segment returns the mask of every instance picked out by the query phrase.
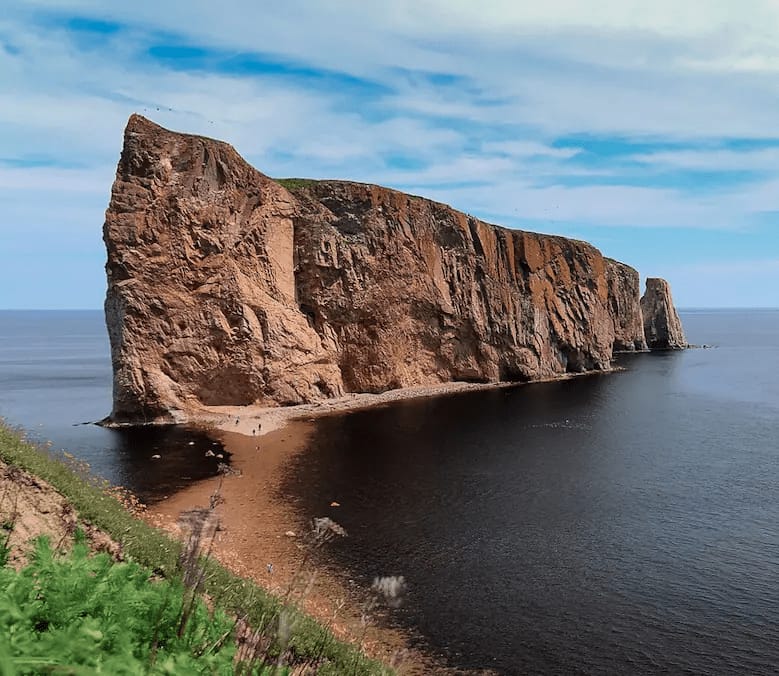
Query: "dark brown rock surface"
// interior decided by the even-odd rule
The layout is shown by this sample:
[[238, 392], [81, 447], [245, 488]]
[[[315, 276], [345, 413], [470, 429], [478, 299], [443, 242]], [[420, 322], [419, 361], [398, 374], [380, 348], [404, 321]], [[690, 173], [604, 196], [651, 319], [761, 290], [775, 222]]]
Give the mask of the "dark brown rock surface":
[[670, 286], [664, 279], [656, 278], [648, 278], [646, 284], [646, 290], [641, 300], [641, 308], [643, 317], [645, 338], [649, 348], [654, 350], [683, 349], [688, 346], [679, 316], [673, 303]]
[[378, 392], [393, 388], [451, 382], [529, 381], [565, 373], [609, 369], [614, 350], [645, 349], [637, 271], [610, 259], [585, 242], [496, 227], [435, 202], [377, 186], [337, 181], [288, 181], [289, 190], [251, 167], [226, 143], [168, 131], [139, 116], [131, 116], [103, 231], [108, 252], [106, 313], [114, 371], [114, 421], [168, 420], [204, 405], [283, 405], [316, 401], [350, 392]]

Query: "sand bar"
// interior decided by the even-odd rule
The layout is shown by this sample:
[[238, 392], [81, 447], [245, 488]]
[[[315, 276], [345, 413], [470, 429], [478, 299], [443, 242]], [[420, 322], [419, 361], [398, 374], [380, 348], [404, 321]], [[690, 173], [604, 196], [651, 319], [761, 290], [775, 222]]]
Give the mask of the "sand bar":
[[[398, 389], [379, 394], [353, 394], [312, 404], [284, 407], [239, 406], [205, 407], [193, 411], [179, 422], [201, 426], [222, 443], [231, 455], [231, 467], [240, 473], [198, 482], [154, 505], [147, 515], [152, 522], [181, 537], [178, 518], [183, 511], [208, 505], [210, 497], [218, 487], [223, 502], [218, 509], [221, 527], [213, 549], [217, 558], [236, 573], [255, 580], [265, 588], [281, 596], [288, 594], [291, 582], [299, 573], [305, 553], [311, 518], [327, 514], [329, 505], [322, 504], [322, 514], [303, 514], [296, 502], [296, 495], [284, 495], [281, 489], [283, 472], [291, 459], [307, 451], [307, 443], [314, 428], [316, 418], [384, 405], [403, 400], [451, 395], [480, 390], [517, 387], [519, 383], [449, 383], [441, 385]], [[332, 627], [337, 637], [364, 644], [367, 653], [386, 662], [403, 651], [407, 655], [401, 674], [452, 674], [431, 657], [413, 649], [409, 633], [389, 627], [378, 614], [365, 630], [360, 620], [367, 590], [358, 588], [345, 573], [320, 566], [302, 604], [311, 615]], [[568, 379], [580, 374], [567, 374], [548, 381]]]
[[410, 634], [390, 627], [382, 618], [382, 609], [373, 610], [366, 629], [360, 621], [368, 591], [350, 581], [347, 574], [316, 564], [317, 556], [305, 568], [316, 574], [312, 582], [309, 574], [299, 575], [308, 545], [311, 518], [325, 515], [328, 505], [323, 505], [321, 514], [304, 515], [296, 506], [294, 495], [283, 495], [280, 488], [284, 467], [295, 456], [306, 451], [306, 442], [313, 427], [312, 422], [284, 420], [285, 424], [263, 434], [261, 438], [231, 431], [215, 430], [213, 434], [231, 454], [231, 466], [241, 473], [198, 482], [150, 507], [146, 515], [150, 522], [167, 530], [178, 537], [184, 536], [177, 522], [181, 513], [194, 508], [208, 506], [210, 498], [219, 485], [223, 503], [216, 508], [221, 525], [212, 551], [217, 559], [237, 574], [251, 579], [282, 598], [288, 594], [293, 580], [298, 579], [290, 596], [323, 624], [330, 626], [337, 637], [363, 645], [366, 653], [387, 663], [402, 655], [401, 674], [451, 674], [428, 656], [411, 647]]

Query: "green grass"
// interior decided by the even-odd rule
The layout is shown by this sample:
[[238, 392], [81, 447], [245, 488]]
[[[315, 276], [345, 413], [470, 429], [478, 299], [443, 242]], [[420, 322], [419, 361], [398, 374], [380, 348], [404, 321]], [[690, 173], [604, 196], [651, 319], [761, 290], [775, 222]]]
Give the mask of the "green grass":
[[275, 178], [273, 180], [289, 190], [293, 190], [310, 187], [320, 182], [320, 181], [314, 179], [294, 178]]
[[[75, 545], [66, 556], [54, 551], [45, 536], [37, 541], [29, 564], [19, 572], [9, 568], [0, 568], [0, 672], [22, 674], [52, 673], [161, 674], [232, 674], [236, 643], [226, 639], [234, 634], [234, 621], [220, 610], [211, 613], [201, 599], [194, 600], [185, 625], [181, 624], [182, 613], [190, 604], [187, 591], [179, 580], [154, 579], [150, 570], [132, 562], [116, 563], [105, 553], [90, 556], [83, 534], [77, 532]], [[257, 673], [262, 667], [245, 671]]]
[[[108, 495], [100, 485], [77, 474], [62, 462], [41, 448], [24, 440], [20, 434], [0, 422], [0, 456], [7, 464], [16, 466], [48, 482], [67, 498], [81, 519], [104, 531], [121, 545], [126, 558], [172, 580], [180, 575], [180, 557], [182, 545], [162, 531], [133, 516], [115, 497]], [[321, 658], [321, 674], [386, 674], [391, 672], [381, 664], [366, 657], [354, 646], [336, 640], [326, 628], [295, 608], [284, 611], [294, 617], [287, 650], [299, 661]], [[282, 606], [279, 600], [255, 584], [235, 575], [213, 560], [202, 561], [204, 572], [202, 589], [219, 608], [230, 614], [243, 615], [252, 627], [266, 627], [277, 623]]]

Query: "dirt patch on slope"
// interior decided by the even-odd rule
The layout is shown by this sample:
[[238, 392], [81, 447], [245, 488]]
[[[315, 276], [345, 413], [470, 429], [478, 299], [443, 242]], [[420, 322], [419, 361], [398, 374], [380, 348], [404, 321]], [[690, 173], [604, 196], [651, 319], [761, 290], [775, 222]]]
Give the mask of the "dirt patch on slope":
[[58, 549], [68, 549], [72, 546], [75, 533], [78, 527], [85, 533], [93, 551], [106, 551], [115, 558], [121, 558], [121, 547], [102, 531], [79, 519], [78, 514], [64, 497], [48, 483], [29, 473], [0, 461], [0, 543], [6, 543], [9, 549], [8, 564], [18, 570], [26, 566], [35, 539], [41, 536], [48, 536], [53, 546]]

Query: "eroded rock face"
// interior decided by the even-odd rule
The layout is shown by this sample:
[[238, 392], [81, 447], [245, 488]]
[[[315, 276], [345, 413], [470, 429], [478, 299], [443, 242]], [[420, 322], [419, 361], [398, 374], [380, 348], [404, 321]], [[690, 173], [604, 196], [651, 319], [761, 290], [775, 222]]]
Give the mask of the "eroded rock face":
[[641, 308], [643, 316], [645, 338], [650, 349], [684, 349], [688, 346], [683, 330], [682, 325], [672, 299], [670, 287], [665, 280], [658, 278], [648, 278], [645, 293], [641, 300]]
[[[456, 380], [480, 382], [537, 379], [561, 373], [609, 368], [615, 340], [621, 347], [643, 345], [643, 332], [638, 312], [638, 273], [605, 258], [592, 245], [567, 239], [498, 228], [434, 202], [375, 186], [330, 181], [313, 183], [297, 191], [305, 215], [295, 225], [295, 242], [298, 259], [298, 297], [318, 334], [333, 337], [346, 390], [371, 391]], [[629, 321], [613, 314], [615, 306], [632, 312]]]
[[159, 420], [203, 405], [296, 404], [345, 394], [453, 381], [533, 380], [567, 372], [609, 369], [613, 351], [645, 348], [636, 270], [606, 258], [588, 243], [496, 227], [434, 202], [376, 186], [343, 182], [297, 182], [290, 191], [249, 166], [229, 145], [204, 138], [170, 132], [136, 115], [129, 121], [104, 228], [108, 256], [106, 313], [114, 371], [114, 420]]
[[129, 121], [104, 228], [104, 239], [108, 250], [106, 316], [112, 350], [115, 420], [152, 420], [193, 404], [297, 403], [342, 394], [342, 382], [333, 345], [325, 345], [297, 306], [293, 248], [293, 220], [299, 211], [297, 203], [284, 188], [250, 167], [229, 145], [197, 137], [171, 133], [136, 115]]
[[620, 352], [645, 351], [647, 347], [644, 335], [642, 314], [640, 304], [640, 278], [638, 272], [626, 264], [607, 258], [606, 270], [611, 314], [613, 318], [615, 327], [615, 335], [613, 349]]

